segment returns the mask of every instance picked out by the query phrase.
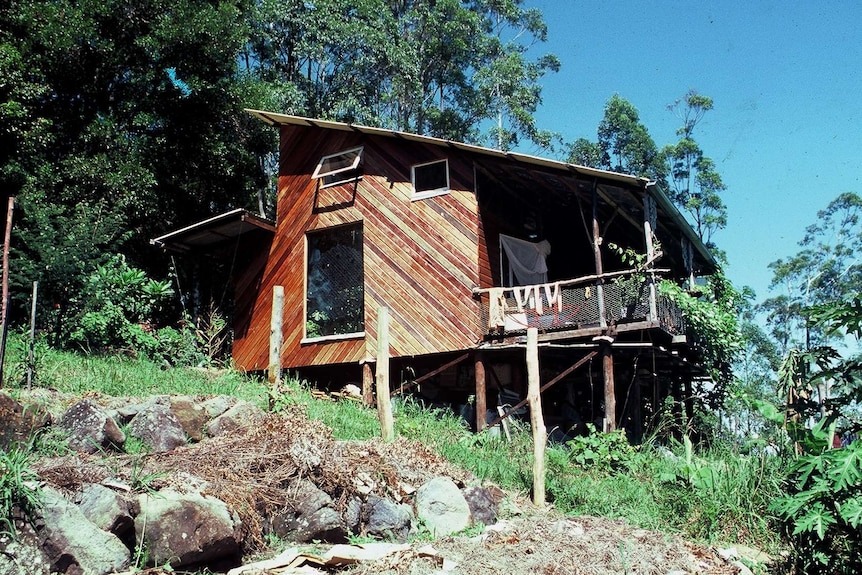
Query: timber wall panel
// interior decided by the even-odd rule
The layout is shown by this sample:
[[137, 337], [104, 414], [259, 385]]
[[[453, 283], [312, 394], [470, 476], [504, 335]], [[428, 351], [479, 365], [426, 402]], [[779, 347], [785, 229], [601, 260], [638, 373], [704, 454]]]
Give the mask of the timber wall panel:
[[[443, 148], [389, 138], [298, 126], [282, 126], [276, 232], [252, 307], [252, 318], [244, 337], [235, 340], [234, 356], [239, 366], [249, 369], [265, 369], [268, 359], [269, 326], [272, 286], [281, 285], [285, 287], [283, 366], [290, 367], [356, 362], [375, 354], [377, 310], [380, 305], [390, 308], [391, 356], [418, 355], [472, 348], [478, 338], [479, 303], [472, 298], [471, 288], [480, 285], [480, 266], [488, 276], [487, 263], [479, 263], [481, 232], [473, 186], [473, 162]], [[305, 232], [359, 221], [363, 224], [365, 292], [365, 338], [302, 344], [305, 316]], [[353, 184], [316, 192], [316, 183], [309, 177], [321, 156], [360, 145], [364, 146], [362, 178], [354, 191]], [[445, 158], [449, 159], [450, 194], [411, 202], [410, 166]]]

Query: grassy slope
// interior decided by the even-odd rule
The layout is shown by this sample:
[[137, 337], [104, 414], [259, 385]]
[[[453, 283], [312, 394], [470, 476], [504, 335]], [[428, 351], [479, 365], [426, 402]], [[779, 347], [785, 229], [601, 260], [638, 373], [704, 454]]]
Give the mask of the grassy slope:
[[[577, 450], [553, 447], [548, 450], [547, 493], [556, 506], [565, 512], [623, 518], [641, 527], [680, 533], [691, 538], [711, 542], [742, 543], [774, 551], [778, 544], [778, 535], [772, 530], [766, 504], [777, 492], [782, 475], [776, 458], [751, 457], [722, 451], [687, 456], [683, 445], [671, 452], [646, 446], [638, 449], [621, 448], [619, 442], [597, 436], [583, 443]], [[151, 394], [229, 394], [267, 406], [270, 397], [265, 382], [231, 371], [209, 371], [194, 369], [167, 369], [151, 362], [117, 357], [97, 357], [59, 352], [43, 347], [38, 352], [36, 385], [78, 394], [94, 391], [116, 396], [141, 396]], [[410, 401], [395, 402], [396, 435], [424, 441], [454, 463], [468, 469], [481, 480], [490, 481], [510, 490], [528, 491], [531, 484], [532, 449], [528, 427], [516, 425], [512, 442], [469, 432], [458, 418], [448, 413], [426, 411]], [[304, 403], [310, 416], [329, 425], [337, 439], [365, 439], [379, 434], [376, 412], [352, 401], [335, 402], [315, 399], [304, 384], [290, 381], [286, 393], [275, 398], [275, 409], [285, 403]], [[7, 361], [5, 389], [20, 387], [23, 376], [23, 347], [13, 341]]]

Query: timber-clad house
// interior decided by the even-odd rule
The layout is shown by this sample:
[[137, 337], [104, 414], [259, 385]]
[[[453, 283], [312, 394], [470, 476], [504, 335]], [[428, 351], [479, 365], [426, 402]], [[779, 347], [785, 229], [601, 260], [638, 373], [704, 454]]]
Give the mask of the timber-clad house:
[[[636, 442], [666, 399], [690, 397], [692, 381], [705, 375], [680, 310], [655, 290], [660, 277], [685, 282], [714, 271], [716, 263], [693, 230], [660, 189], [643, 178], [413, 134], [259, 111], [250, 112], [280, 131], [280, 159], [275, 222], [238, 209], [152, 240], [167, 250], [192, 253], [227, 246], [240, 265], [232, 278], [235, 297], [233, 357], [237, 366], [248, 371], [268, 369], [274, 287], [284, 288], [279, 356], [281, 367], [327, 387], [363, 381], [367, 391], [374, 375], [379, 308], [388, 308], [390, 368], [393, 389], [405, 384], [430, 403], [475, 406], [477, 429], [499, 414], [498, 406], [514, 405], [525, 395], [524, 336], [528, 327], [538, 328], [547, 427], [567, 432], [588, 421], [606, 429], [624, 427]], [[643, 263], [633, 270], [612, 246], [644, 254]]]

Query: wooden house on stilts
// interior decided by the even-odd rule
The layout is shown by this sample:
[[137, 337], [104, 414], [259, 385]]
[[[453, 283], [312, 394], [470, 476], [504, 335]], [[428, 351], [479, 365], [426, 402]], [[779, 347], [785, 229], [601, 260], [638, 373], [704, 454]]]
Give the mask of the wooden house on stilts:
[[[566, 432], [589, 421], [607, 430], [623, 426], [635, 442], [669, 396], [683, 409], [694, 379], [705, 376], [697, 346], [688, 336], [684, 314], [655, 288], [661, 277], [682, 282], [714, 272], [715, 261], [689, 225], [660, 189], [647, 179], [419, 135], [259, 111], [250, 112], [281, 132], [276, 219], [272, 223], [240, 210], [196, 224], [153, 240], [164, 249], [191, 252], [229, 243], [236, 258], [233, 359], [241, 369], [267, 370], [274, 287], [283, 286], [282, 343], [277, 355], [281, 367], [326, 387], [374, 379], [378, 309], [388, 308], [391, 387], [407, 385], [429, 403], [471, 407], [479, 430], [498, 415], [498, 407], [516, 404], [525, 394], [524, 338], [527, 327], [538, 327], [545, 416], [549, 428]], [[616, 252], [626, 249], [643, 255], [636, 269]]]

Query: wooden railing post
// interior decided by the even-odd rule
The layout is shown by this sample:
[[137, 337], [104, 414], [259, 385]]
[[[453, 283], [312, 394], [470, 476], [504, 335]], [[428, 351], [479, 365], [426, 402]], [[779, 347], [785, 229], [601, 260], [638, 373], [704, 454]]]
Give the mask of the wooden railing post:
[[540, 387], [540, 377], [538, 353], [538, 328], [527, 328], [526, 357], [528, 384], [528, 399], [533, 440], [533, 503], [537, 506], [545, 506], [545, 450], [547, 439], [547, 434], [543, 418]]

